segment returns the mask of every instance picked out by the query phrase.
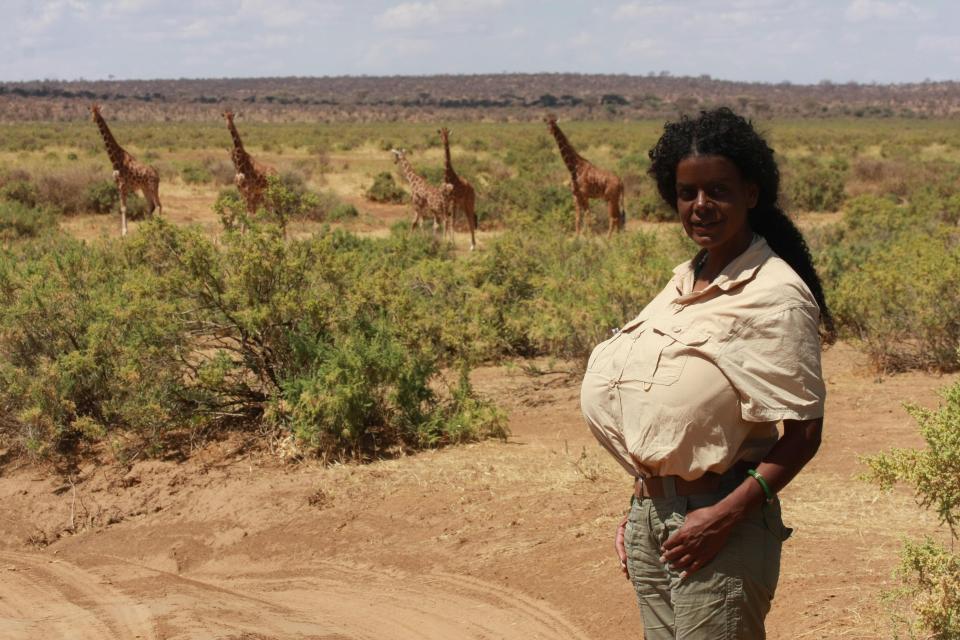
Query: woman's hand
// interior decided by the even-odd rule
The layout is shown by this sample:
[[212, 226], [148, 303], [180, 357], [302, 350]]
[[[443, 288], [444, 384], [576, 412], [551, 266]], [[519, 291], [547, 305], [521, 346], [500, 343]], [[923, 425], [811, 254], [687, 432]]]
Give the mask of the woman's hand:
[[[681, 573], [681, 578], [706, 566], [724, 546], [734, 525], [745, 516], [749, 509], [759, 507], [765, 499], [764, 491], [753, 478], [747, 477], [736, 489], [716, 504], [689, 512], [682, 527], [661, 546], [662, 561]], [[784, 433], [757, 468], [775, 494], [779, 492], [803, 467], [816, 453], [820, 444], [823, 418], [807, 420], [784, 420]]]
[[629, 515], [625, 515], [618, 525], [615, 538], [615, 550], [620, 562], [620, 570], [629, 581], [630, 578], [627, 566], [627, 554], [625, 548], [625, 530]]
[[661, 562], [669, 565], [671, 569], [681, 572], [681, 579], [707, 565], [720, 551], [727, 541], [736, 519], [716, 504], [689, 512], [682, 527], [667, 539], [661, 547]]

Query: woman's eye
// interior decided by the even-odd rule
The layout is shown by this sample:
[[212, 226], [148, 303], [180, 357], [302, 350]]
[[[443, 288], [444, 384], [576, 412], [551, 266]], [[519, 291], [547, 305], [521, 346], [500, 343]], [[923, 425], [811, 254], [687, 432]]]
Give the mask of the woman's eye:
[[688, 188], [679, 188], [678, 191], [678, 198], [682, 200], [687, 201], [695, 199], [696, 195], [696, 191]]

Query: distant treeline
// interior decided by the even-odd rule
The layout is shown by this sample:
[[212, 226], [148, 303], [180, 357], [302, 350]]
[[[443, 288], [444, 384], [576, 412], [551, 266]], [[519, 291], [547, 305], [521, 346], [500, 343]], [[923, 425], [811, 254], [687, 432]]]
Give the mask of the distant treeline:
[[114, 118], [135, 120], [190, 120], [214, 117], [221, 105], [238, 105], [258, 119], [277, 121], [345, 120], [362, 121], [434, 118], [449, 111], [452, 117], [467, 120], [533, 120], [549, 109], [573, 119], [641, 118], [668, 116], [723, 104], [755, 117], [954, 117], [960, 114], [960, 82], [927, 82], [893, 85], [822, 82], [812, 85], [749, 83], [715, 80], [708, 76], [674, 77], [664, 72], [645, 76], [566, 74], [516, 74], [371, 77], [300, 77], [274, 78], [74, 81], [48, 80], [0, 84], [0, 120], [69, 120], [84, 117], [89, 102], [111, 103]]

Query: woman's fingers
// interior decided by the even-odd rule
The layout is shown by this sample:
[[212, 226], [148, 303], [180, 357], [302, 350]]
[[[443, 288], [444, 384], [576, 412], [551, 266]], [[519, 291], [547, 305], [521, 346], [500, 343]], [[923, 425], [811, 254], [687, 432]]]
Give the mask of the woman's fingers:
[[624, 516], [618, 525], [615, 538], [615, 550], [619, 560], [621, 572], [629, 579], [629, 573], [627, 567], [627, 555], [625, 547], [625, 530], [628, 519], [628, 516]]

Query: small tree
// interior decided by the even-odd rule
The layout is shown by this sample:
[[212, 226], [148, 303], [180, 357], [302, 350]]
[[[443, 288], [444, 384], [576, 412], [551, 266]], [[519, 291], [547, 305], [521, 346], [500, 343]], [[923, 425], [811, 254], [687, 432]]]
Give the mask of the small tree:
[[905, 583], [901, 593], [911, 600], [915, 617], [910, 630], [938, 640], [960, 638], [960, 555], [955, 547], [958, 536], [957, 526], [960, 521], [960, 381], [943, 391], [944, 403], [935, 411], [910, 404], [906, 409], [917, 421], [926, 444], [925, 449], [895, 449], [864, 459], [870, 469], [867, 478], [887, 490], [897, 483], [906, 483], [914, 487], [921, 507], [936, 511], [940, 521], [948, 527], [952, 540], [949, 548], [929, 537], [921, 541], [906, 541], [897, 573]]

